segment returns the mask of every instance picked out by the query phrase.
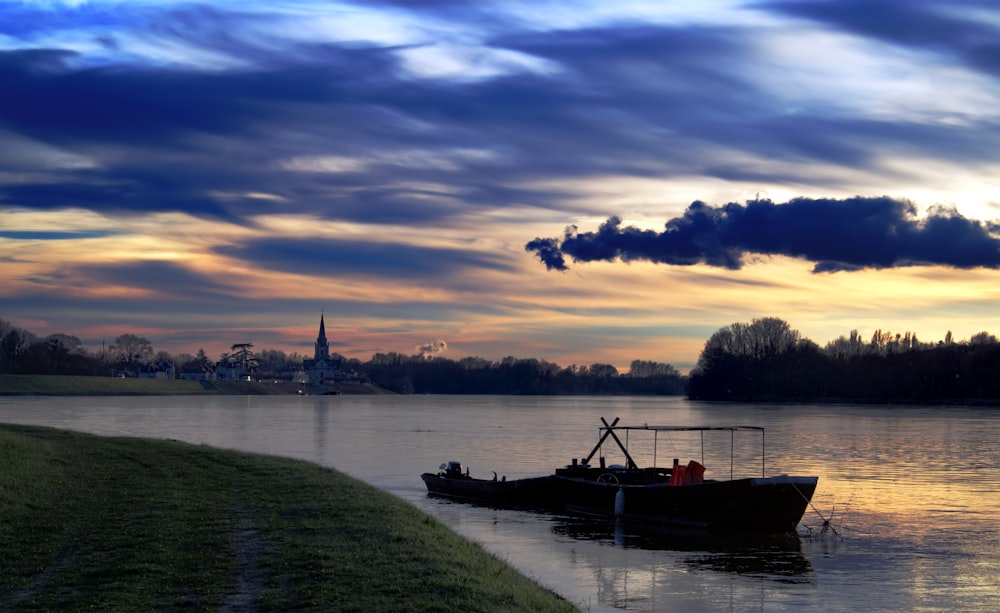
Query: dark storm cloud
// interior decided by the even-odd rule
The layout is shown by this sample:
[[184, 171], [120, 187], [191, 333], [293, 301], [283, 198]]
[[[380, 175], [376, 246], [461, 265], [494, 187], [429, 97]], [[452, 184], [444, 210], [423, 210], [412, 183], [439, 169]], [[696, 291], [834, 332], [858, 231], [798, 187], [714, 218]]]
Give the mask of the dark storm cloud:
[[264, 238], [251, 241], [243, 245], [216, 247], [215, 252], [240, 259], [264, 269], [322, 276], [326, 275], [335, 276], [353, 275], [368, 277], [443, 281], [467, 268], [488, 269], [508, 271], [513, 267], [497, 257], [471, 251], [352, 240]]
[[622, 226], [621, 218], [611, 217], [594, 232], [579, 233], [575, 226], [568, 228], [562, 238], [537, 238], [526, 245], [551, 270], [567, 270], [566, 257], [578, 262], [603, 261], [641, 261], [684, 266], [702, 263], [734, 270], [742, 267], [746, 256], [754, 254], [787, 256], [815, 262], [813, 272], [832, 272], [923, 265], [941, 265], [959, 268], [1000, 268], [1000, 226], [967, 219], [951, 209], [936, 207], [922, 220], [910, 202], [888, 198], [855, 198], [841, 200], [799, 198], [780, 205], [764, 199], [715, 207], [696, 201], [682, 215], [667, 222], [664, 232]]
[[[979, 0], [959, 0], [945, 3], [922, 0], [823, 0], [807, 2], [765, 2], [757, 5], [784, 14], [808, 19], [827, 24], [840, 30], [906, 47], [929, 50], [949, 55], [971, 67], [1000, 77], [1000, 28], [996, 19], [1000, 16], [1000, 8], [996, 3]], [[983, 17], [992, 12], [993, 22]]]

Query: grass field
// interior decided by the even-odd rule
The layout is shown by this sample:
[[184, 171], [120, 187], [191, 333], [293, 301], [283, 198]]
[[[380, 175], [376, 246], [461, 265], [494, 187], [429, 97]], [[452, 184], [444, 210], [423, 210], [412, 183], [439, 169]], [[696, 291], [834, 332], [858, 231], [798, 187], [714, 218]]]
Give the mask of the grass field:
[[460, 538], [438, 522], [396, 498], [331, 469], [299, 461], [220, 450], [171, 441], [101, 437], [39, 427], [0, 424], [0, 610], [73, 610], [442, 611], [574, 611], [575, 607], [537, 585], [476, 545]]

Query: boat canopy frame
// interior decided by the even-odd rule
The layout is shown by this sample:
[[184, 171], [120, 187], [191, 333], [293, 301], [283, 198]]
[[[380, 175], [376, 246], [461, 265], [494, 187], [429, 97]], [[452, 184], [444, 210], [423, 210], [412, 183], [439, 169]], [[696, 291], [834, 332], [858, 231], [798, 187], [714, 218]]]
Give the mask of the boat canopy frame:
[[[728, 431], [731, 435], [730, 458], [730, 480], [734, 476], [735, 436], [737, 432], [759, 432], [761, 436], [761, 477], [766, 477], [766, 445], [765, 428], [758, 426], [733, 425], [729, 426], [697, 426], [641, 425], [618, 425], [620, 418], [615, 418], [610, 424], [601, 416], [602, 427], [599, 427], [600, 436], [598, 442], [581, 463], [587, 465], [594, 455], [600, 452], [607, 438], [611, 437], [626, 457], [626, 468], [631, 469], [639, 469], [637, 465], [629, 453], [627, 447], [628, 435], [629, 431], [652, 431], [654, 435], [653, 456], [653, 466], [656, 467], [658, 435], [661, 432], [699, 432], [701, 447], [701, 463], [704, 464], [704, 440], [705, 432], [716, 431]], [[617, 436], [616, 431], [622, 431], [626, 433], [626, 443], [622, 443], [621, 439]]]

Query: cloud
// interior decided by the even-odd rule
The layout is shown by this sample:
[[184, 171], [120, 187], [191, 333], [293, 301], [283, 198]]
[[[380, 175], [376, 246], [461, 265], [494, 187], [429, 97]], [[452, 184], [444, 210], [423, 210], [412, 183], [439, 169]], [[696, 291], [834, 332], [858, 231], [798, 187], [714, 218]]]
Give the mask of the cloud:
[[[566, 211], [576, 194], [540, 186], [593, 177], [711, 177], [742, 182], [811, 184], [848, 179], [815, 176], [830, 164], [889, 177], [918, 172], [914, 167], [885, 165], [881, 157], [886, 151], [971, 165], [991, 159], [990, 142], [981, 136], [996, 127], [969, 117], [959, 126], [831, 112], [829, 106], [800, 103], [793, 113], [785, 110], [795, 73], [778, 82], [762, 78], [761, 32], [746, 26], [609, 20], [583, 28], [531, 27], [510, 15], [445, 42], [470, 54], [466, 35], [494, 54], [528, 57], [549, 70], [515, 69], [469, 80], [416, 78], [405, 69], [407, 55], [427, 43], [383, 44], [298, 35], [288, 24], [309, 21], [262, 5], [236, 10], [146, 6], [79, 9], [73, 16], [31, 11], [37, 23], [26, 30], [10, 26], [22, 13], [0, 5], [0, 24], [8, 22], [9, 42], [23, 47], [0, 52], [0, 130], [18, 137], [7, 158], [23, 159], [27, 141], [46, 148], [48, 158], [64, 161], [41, 175], [20, 175], [16, 183], [0, 182], [0, 205], [49, 210], [71, 206], [115, 213], [173, 211], [249, 224], [252, 217], [273, 211], [273, 201], [222, 201], [211, 194], [266, 192], [282, 203], [281, 212], [361, 222], [402, 220], [412, 225], [433, 226], [460, 213], [514, 204]], [[407, 12], [416, 32], [433, 33], [478, 13], [474, 3], [430, 3], [434, 16]], [[146, 49], [182, 49], [192, 58], [235, 58], [218, 62], [146, 57]], [[418, 183], [450, 186], [451, 193], [423, 193], [403, 186]], [[102, 31], [115, 45], [81, 45]], [[774, 3], [771, 13], [787, 15], [792, 9]], [[956, 94], [954, 104], [963, 108], [965, 97]]]
[[60, 231], [56, 230], [18, 230], [10, 231], [0, 229], [0, 238], [15, 240], [31, 241], [72, 240], [91, 238], [102, 238], [116, 235], [118, 232], [111, 230]]
[[509, 272], [513, 270], [513, 265], [492, 254], [454, 248], [416, 246], [400, 243], [312, 238], [259, 238], [234, 246], [219, 246], [214, 249], [216, 253], [239, 259], [259, 268], [284, 272], [332, 277], [349, 276], [372, 278], [420, 280], [426, 282], [455, 283], [454, 277], [465, 269], [489, 269]]
[[806, 2], [763, 2], [757, 6], [788, 15], [804, 18], [827, 24], [840, 30], [901, 46], [947, 54], [970, 67], [1000, 77], [1000, 46], [996, 41], [1000, 38], [999, 11], [996, 5], [978, 0], [959, 0], [946, 3], [915, 0], [826, 0]]
[[917, 219], [915, 206], [907, 201], [885, 197], [871, 198], [857, 197], [842, 200], [797, 198], [781, 205], [768, 200], [749, 201], [744, 205], [733, 203], [715, 207], [696, 200], [681, 216], [668, 221], [663, 233], [623, 225], [620, 217], [611, 217], [594, 232], [579, 233], [575, 225], [567, 228], [562, 239], [538, 238], [526, 244], [526, 251], [533, 251], [549, 270], [567, 270], [566, 256], [577, 262], [608, 261], [644, 261], [679, 266], [702, 264], [736, 270], [742, 267], [748, 254], [781, 255], [815, 262], [813, 273], [928, 265], [940, 265], [958, 268], [1000, 268], [1000, 225], [967, 219], [951, 208], [933, 207], [924, 219]]
[[[814, 304], [817, 295], [793, 292], [830, 288], [831, 276], [793, 282], [780, 274], [730, 273], [756, 254], [789, 253], [813, 261], [816, 271], [902, 265], [910, 261], [991, 262], [992, 229], [940, 210], [923, 222], [903, 210], [882, 210], [883, 251], [877, 239], [857, 240], [857, 258], [817, 230], [797, 230], [810, 241], [739, 230], [753, 215], [709, 206], [681, 217], [686, 193], [711, 203], [739, 202], [758, 191], [783, 202], [794, 195], [902, 194], [921, 202], [956, 202], [967, 216], [997, 192], [997, 134], [996, 7], [983, 0], [911, 0], [669, 3], [404, 1], [275, 3], [75, 2], [0, 2], [0, 220], [7, 318], [43, 319], [70, 331], [83, 313], [95, 321], [153, 322], [165, 329], [212, 321], [222, 328], [292, 321], [322, 305], [341, 314], [365, 350], [406, 349], [440, 336], [467, 350], [550, 352], [570, 343], [590, 353], [614, 344], [613, 332], [601, 332], [611, 311], [637, 326], [651, 325], [633, 291], [661, 304], [662, 287], [640, 287], [655, 271], [635, 268], [626, 288], [615, 286], [618, 269], [587, 288], [569, 281], [536, 285], [509, 248], [511, 237], [555, 236], [566, 220], [593, 219], [594, 210], [613, 211], [626, 220], [677, 216], [674, 242], [611, 222], [601, 233], [539, 239], [532, 251], [554, 269], [597, 258], [712, 264], [669, 271], [674, 292], [682, 286], [687, 314], [711, 330], [760, 294], [788, 309]], [[75, 244], [102, 231], [120, 234], [121, 240]], [[899, 293], [910, 308], [930, 283]], [[896, 279], [942, 271], [900, 271]], [[694, 297], [711, 287], [719, 292], [711, 299]], [[768, 217], [764, 227], [793, 227]], [[766, 282], [783, 291], [754, 291]], [[840, 274], [833, 286], [858, 279]]]
[[157, 299], [191, 303], [196, 302], [216, 304], [228, 304], [241, 293], [238, 287], [213, 275], [199, 272], [182, 263], [158, 260], [145, 260], [133, 262], [77, 265], [66, 268], [69, 274], [62, 283], [83, 283], [95, 287], [120, 287], [150, 295]]

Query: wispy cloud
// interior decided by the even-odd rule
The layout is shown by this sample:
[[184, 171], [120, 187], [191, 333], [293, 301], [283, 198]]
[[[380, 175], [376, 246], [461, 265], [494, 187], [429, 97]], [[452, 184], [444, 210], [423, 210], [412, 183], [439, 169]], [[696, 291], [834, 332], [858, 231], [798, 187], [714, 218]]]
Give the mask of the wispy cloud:
[[375, 240], [366, 240], [274, 238], [261, 238], [236, 246], [220, 247], [215, 250], [224, 255], [252, 263], [256, 267], [321, 276], [352, 276], [373, 279], [384, 278], [438, 279], [444, 281], [464, 268], [481, 270], [488, 269], [511, 270], [510, 264], [493, 255], [452, 248], [406, 245], [395, 242], [379, 242]]
[[114, 231], [108, 230], [77, 231], [22, 230], [14, 230], [12, 231], [0, 230], [0, 238], [24, 241], [74, 240], [84, 238], [101, 238], [114, 235]]
[[[808, 305], [829, 297], [813, 275], [780, 284], [757, 264], [771, 256], [771, 274], [790, 271], [782, 256], [809, 261], [819, 271], [883, 271], [882, 285], [895, 287], [915, 267], [992, 271], [997, 266], [993, 217], [1000, 208], [1000, 159], [997, 155], [1000, 11], [979, 0], [946, 3], [917, 0], [664, 3], [650, 0], [550, 2], [221, 2], [209, 4], [93, 1], [0, 3], [0, 257], [6, 317], [73, 333], [72, 312], [147, 313], [149, 321], [215, 321], [221, 330], [236, 324], [217, 304], [235, 293], [255, 296], [239, 326], [273, 329], [264, 310], [283, 319], [317, 313], [324, 303], [355, 320], [356, 350], [407, 350], [437, 338], [447, 342], [450, 355], [488, 350], [576, 360], [586, 347], [619, 359], [638, 342], [616, 339], [614, 313], [630, 307], [627, 327], [679, 335], [662, 346], [695, 346], [694, 336], [743, 314], [753, 288], [769, 287], [782, 302], [752, 304], [794, 321], [784, 305]], [[663, 269], [648, 262], [683, 265], [687, 276], [671, 269], [671, 289], [683, 288], [694, 307], [665, 327], [654, 304], [668, 299]], [[529, 249], [556, 270], [572, 260], [593, 263], [568, 275], [546, 275], [523, 250], [526, 241], [570, 224], [585, 230], [532, 242]], [[633, 261], [629, 275], [602, 260]], [[951, 278], [978, 292], [985, 281]], [[639, 357], [657, 358], [651, 341]]]
[[945, 55], [974, 69], [996, 76], [1000, 73], [997, 38], [1000, 25], [996, 18], [996, 6], [973, 0], [945, 4], [923, 0], [824, 0], [816, 2], [764, 2], [760, 5], [776, 12], [822, 23], [835, 29], [901, 46]]

